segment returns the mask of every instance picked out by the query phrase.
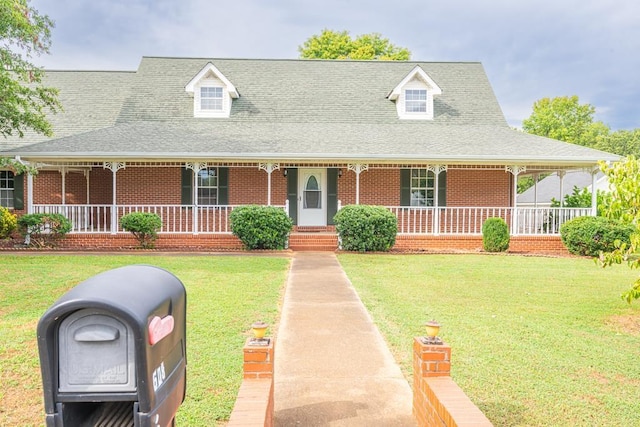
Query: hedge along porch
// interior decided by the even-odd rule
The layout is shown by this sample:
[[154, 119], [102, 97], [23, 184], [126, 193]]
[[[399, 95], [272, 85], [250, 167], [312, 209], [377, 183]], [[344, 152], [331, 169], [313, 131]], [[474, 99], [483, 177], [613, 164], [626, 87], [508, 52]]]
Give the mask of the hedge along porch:
[[[135, 72], [48, 71], [46, 84], [59, 88], [64, 112], [52, 117], [54, 139], [32, 135], [0, 141], [0, 155], [18, 159], [40, 170], [36, 177], [10, 176], [11, 171], [2, 171], [8, 179], [0, 200], [13, 200], [16, 212], [60, 212], [73, 219], [74, 235], [91, 236], [105, 247], [125, 238], [117, 220], [132, 210], [156, 212], [163, 218], [162, 240], [175, 245], [204, 247], [238, 244], [229, 235], [228, 214], [236, 205], [268, 204], [285, 208], [297, 225], [296, 231], [333, 231], [331, 219], [340, 206], [355, 203], [386, 206], [399, 218], [398, 248], [478, 248], [482, 221], [491, 215], [505, 218], [514, 237], [530, 236], [535, 245], [556, 244], [559, 224], [572, 217], [591, 214], [591, 209], [522, 209], [515, 207], [516, 178], [522, 174], [579, 169], [595, 170], [598, 160], [617, 160], [610, 154], [516, 131], [507, 125], [481, 64], [475, 63], [158, 58], [144, 57]], [[18, 201], [24, 192], [23, 207]]]

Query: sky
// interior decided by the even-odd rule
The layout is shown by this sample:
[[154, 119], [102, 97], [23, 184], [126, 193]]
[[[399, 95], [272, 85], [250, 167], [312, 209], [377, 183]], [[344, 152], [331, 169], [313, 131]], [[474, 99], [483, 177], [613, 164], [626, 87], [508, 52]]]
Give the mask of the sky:
[[33, 62], [48, 69], [65, 70], [135, 70], [143, 56], [197, 57], [202, 58], [261, 58], [294, 59], [299, 57], [298, 47], [308, 38], [326, 28], [337, 31], [347, 30], [353, 36], [375, 32], [387, 37], [393, 44], [410, 49], [412, 61], [461, 62], [478, 61], [482, 63], [507, 120], [511, 126], [520, 127], [523, 120], [531, 115], [534, 102], [540, 98], [578, 95], [580, 102], [593, 105], [596, 110], [595, 120], [602, 121], [614, 130], [640, 128], [640, 3], [636, 0], [439, 0], [313, 0], [31, 0], [31, 5], [55, 21], [50, 55], [36, 57]]

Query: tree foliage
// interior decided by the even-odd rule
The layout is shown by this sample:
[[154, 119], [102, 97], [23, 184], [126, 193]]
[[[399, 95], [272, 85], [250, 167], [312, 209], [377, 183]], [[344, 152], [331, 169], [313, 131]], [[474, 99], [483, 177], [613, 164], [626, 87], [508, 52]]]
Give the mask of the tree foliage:
[[633, 155], [640, 158], [640, 129], [635, 129], [633, 130], [620, 130], [610, 133], [607, 138], [605, 138], [598, 143], [595, 148], [608, 152], [624, 156]]
[[46, 117], [47, 112], [55, 113], [61, 108], [57, 98], [57, 89], [42, 86], [43, 70], [30, 62], [34, 56], [49, 52], [51, 30], [53, 23], [48, 16], [39, 14], [37, 10], [29, 5], [29, 0], [0, 0], [0, 65], [0, 125], [0, 135], [6, 137], [16, 132], [21, 138], [28, 129], [48, 136], [52, 136], [52, 128]]
[[[578, 186], [574, 186], [571, 194], [565, 194], [563, 203], [563, 207], [570, 208], [590, 208], [592, 205], [592, 193], [587, 187], [579, 188]], [[597, 190], [596, 198], [597, 214], [599, 216], [603, 216], [611, 200], [611, 195], [607, 192], [601, 190]], [[551, 207], [560, 207], [560, 201], [552, 197], [551, 202]]]
[[[604, 267], [625, 262], [633, 269], [640, 267], [640, 258], [637, 253], [640, 248], [640, 160], [632, 156], [628, 156], [625, 160], [608, 165], [601, 162], [601, 169], [608, 178], [611, 191], [611, 201], [605, 213], [608, 218], [633, 225], [635, 229], [630, 238], [630, 243], [616, 241], [616, 250], [600, 254], [599, 264]], [[640, 276], [635, 281], [630, 289], [622, 294], [622, 298], [629, 303], [640, 298]]]
[[533, 111], [530, 117], [523, 120], [523, 130], [529, 133], [589, 147], [593, 147], [602, 143], [609, 133], [609, 127], [600, 121], [594, 122], [595, 107], [589, 104], [580, 104], [578, 95], [552, 98], [543, 98], [535, 102], [533, 106]]
[[387, 39], [376, 33], [364, 34], [352, 39], [348, 31], [336, 31], [325, 29], [318, 35], [313, 35], [302, 44], [304, 45], [297, 47], [300, 53], [300, 57], [306, 59], [341, 59], [364, 60], [409, 60], [411, 52], [408, 49], [396, 46]]

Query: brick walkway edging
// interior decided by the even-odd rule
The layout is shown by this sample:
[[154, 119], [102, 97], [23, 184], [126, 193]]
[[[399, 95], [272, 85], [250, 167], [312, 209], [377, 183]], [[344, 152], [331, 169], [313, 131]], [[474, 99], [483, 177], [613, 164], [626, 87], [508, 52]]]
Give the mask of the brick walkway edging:
[[430, 345], [423, 343], [420, 337], [415, 337], [413, 345], [414, 382], [413, 387], [413, 413], [419, 426], [469, 426], [488, 427], [493, 425], [489, 420], [450, 377], [451, 357], [451, 347], [445, 343], [441, 345]]
[[273, 377], [274, 367], [274, 338], [269, 338], [269, 345], [252, 345], [251, 339], [247, 339], [243, 351], [243, 378], [236, 401], [229, 420], [227, 427], [253, 427], [260, 426], [273, 427], [274, 403], [274, 381]]

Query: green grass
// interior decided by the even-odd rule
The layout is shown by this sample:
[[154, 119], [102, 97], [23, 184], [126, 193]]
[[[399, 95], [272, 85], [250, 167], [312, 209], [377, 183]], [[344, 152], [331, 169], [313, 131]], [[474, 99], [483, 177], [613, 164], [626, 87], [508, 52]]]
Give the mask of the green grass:
[[601, 270], [589, 259], [467, 255], [369, 255], [341, 254], [339, 260], [408, 376], [410, 376], [412, 337], [424, 335], [423, 323], [435, 318], [443, 325], [439, 335], [452, 347], [452, 377], [496, 426], [623, 426], [640, 425], [640, 303], [630, 309], [618, 296], [628, 287], [637, 273], [623, 266]]
[[56, 299], [78, 283], [100, 272], [120, 266], [140, 263], [156, 265], [172, 272], [184, 283], [187, 291], [187, 397], [178, 414], [177, 424], [181, 426], [196, 426], [211, 425], [229, 418], [242, 378], [242, 348], [250, 330], [250, 324], [256, 320], [263, 320], [272, 325], [277, 321], [279, 302], [284, 285], [289, 259], [280, 257], [236, 256], [123, 256], [61, 255], [33, 256], [1, 254], [0, 262], [0, 425], [41, 426], [44, 419], [42, 391], [36, 342], [36, 324], [41, 315]]

